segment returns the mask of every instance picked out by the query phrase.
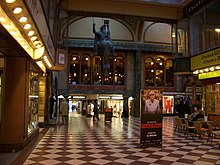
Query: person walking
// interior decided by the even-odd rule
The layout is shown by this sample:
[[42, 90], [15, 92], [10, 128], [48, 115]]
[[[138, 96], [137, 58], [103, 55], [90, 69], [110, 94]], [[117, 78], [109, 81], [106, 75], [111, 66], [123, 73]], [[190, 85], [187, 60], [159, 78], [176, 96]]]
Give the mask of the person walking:
[[96, 98], [94, 101], [94, 106], [93, 113], [94, 111], [93, 121], [95, 121], [95, 119], [100, 120], [99, 118], [98, 111], [98, 101]]
[[64, 124], [68, 124], [68, 120], [69, 106], [69, 105], [68, 101], [65, 97], [62, 102], [60, 104], [60, 112], [62, 116], [62, 126]]

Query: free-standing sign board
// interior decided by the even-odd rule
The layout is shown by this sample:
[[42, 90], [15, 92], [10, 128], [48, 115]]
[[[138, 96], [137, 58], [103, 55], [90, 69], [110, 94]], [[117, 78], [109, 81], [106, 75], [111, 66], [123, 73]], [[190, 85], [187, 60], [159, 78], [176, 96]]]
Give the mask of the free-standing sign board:
[[150, 146], [161, 146], [162, 144], [162, 112], [161, 110], [162, 96], [159, 90], [141, 90], [140, 94], [141, 104], [140, 108], [141, 112], [141, 122], [140, 129], [141, 127], [140, 145], [141, 147]]
[[112, 121], [112, 112], [111, 108], [106, 108], [105, 111], [105, 121]]

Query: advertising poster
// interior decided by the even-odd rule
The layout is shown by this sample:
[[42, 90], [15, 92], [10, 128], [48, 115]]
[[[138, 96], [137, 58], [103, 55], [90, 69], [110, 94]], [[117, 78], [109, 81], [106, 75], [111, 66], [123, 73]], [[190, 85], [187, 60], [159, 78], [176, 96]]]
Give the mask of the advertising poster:
[[161, 146], [162, 144], [162, 95], [160, 91], [158, 90], [141, 90], [140, 95], [141, 102], [140, 100], [141, 106], [140, 105], [141, 113], [141, 126], [140, 124], [141, 130], [140, 143], [141, 147], [147, 146]]

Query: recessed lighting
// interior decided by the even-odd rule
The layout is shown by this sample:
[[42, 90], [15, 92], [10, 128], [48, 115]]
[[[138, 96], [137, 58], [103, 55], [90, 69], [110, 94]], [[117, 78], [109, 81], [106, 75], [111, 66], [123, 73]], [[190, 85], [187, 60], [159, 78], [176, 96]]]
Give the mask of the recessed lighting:
[[40, 41], [37, 40], [33, 42], [36, 46]]
[[30, 39], [33, 41], [37, 39], [37, 36], [32, 36]]
[[0, 22], [4, 22], [5, 19], [2, 17], [0, 17]]
[[20, 37], [17, 38], [18, 41], [22, 41], [23, 39]]
[[30, 24], [26, 24], [24, 27], [24, 29], [30, 29], [31, 27], [31, 25]]
[[210, 71], [214, 71], [214, 67], [212, 67], [211, 66]]
[[27, 17], [21, 17], [19, 20], [19, 22], [26, 22], [27, 21]]
[[12, 35], [16, 35], [18, 33], [15, 31], [11, 31], [10, 34]]
[[5, 0], [7, 4], [8, 3], [12, 3], [16, 1], [17, 0]]
[[216, 32], [220, 32], [220, 28], [216, 28], [215, 30]]
[[16, 14], [18, 14], [22, 12], [22, 8], [21, 7], [17, 7], [13, 9], [13, 13]]
[[11, 25], [7, 24], [6, 24], [3, 26], [7, 29], [11, 29], [13, 27]]
[[34, 35], [35, 32], [32, 30], [28, 32], [28, 36], [30, 36]]
[[41, 44], [40, 43], [36, 45], [36, 48], [40, 48], [41, 46]]

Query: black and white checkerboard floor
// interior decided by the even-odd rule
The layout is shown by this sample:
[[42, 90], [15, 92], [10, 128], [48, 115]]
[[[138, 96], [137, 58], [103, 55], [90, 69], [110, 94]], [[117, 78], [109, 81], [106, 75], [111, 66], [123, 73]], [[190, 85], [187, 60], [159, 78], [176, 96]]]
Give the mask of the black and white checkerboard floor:
[[116, 165], [129, 164], [133, 165], [150, 164], [154, 165], [161, 164], [183, 165], [192, 164], [199, 165], [220, 164], [220, 151], [218, 145], [219, 139], [213, 141], [212, 145], [206, 143], [206, 140], [187, 138], [178, 133], [174, 133], [173, 124], [173, 117], [164, 117], [163, 122], [163, 142], [162, 147], [158, 147], [140, 148], [140, 118], [131, 118], [127, 119], [117, 118], [113, 118], [112, 122], [105, 122], [102, 115], [100, 121], [93, 122], [92, 118], [78, 117], [70, 117], [69, 124], [50, 128], [23, 164], [27, 165], [92, 165], [111, 164]]

